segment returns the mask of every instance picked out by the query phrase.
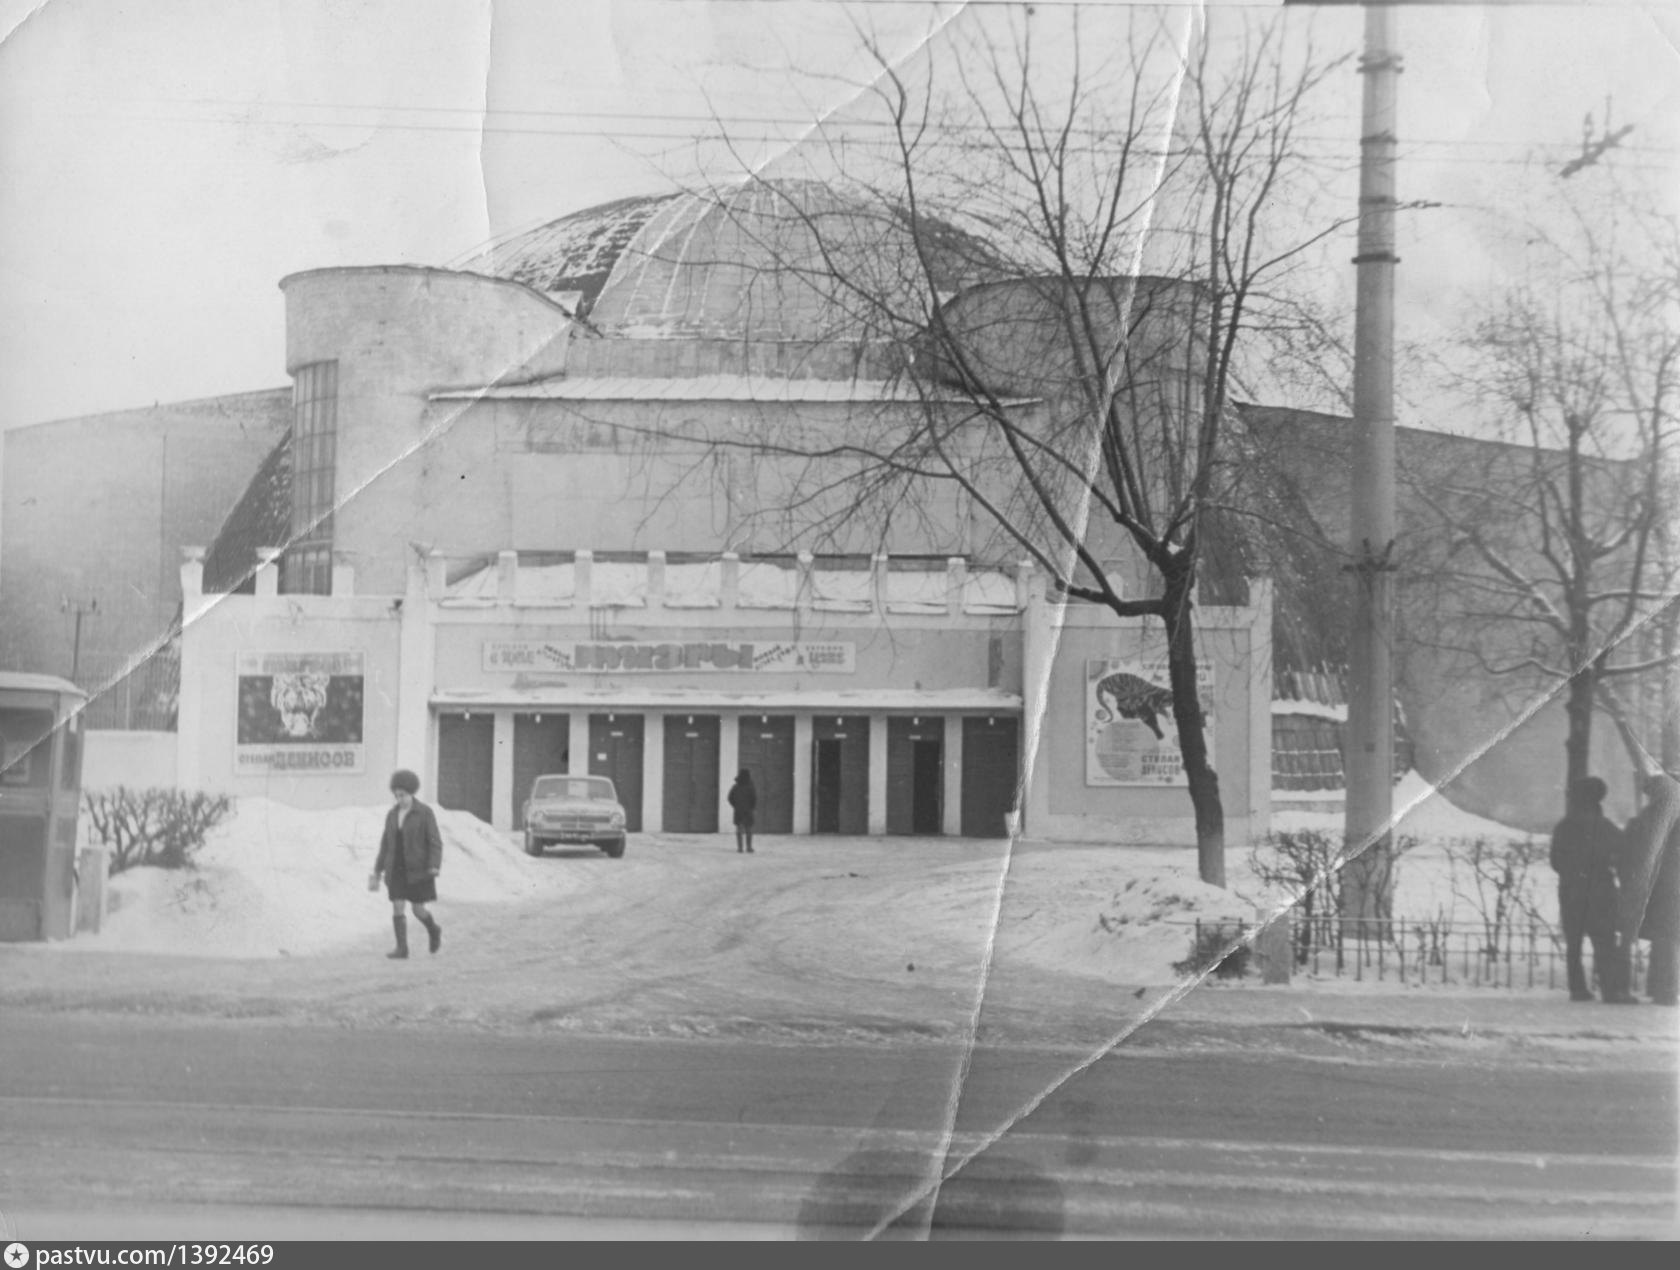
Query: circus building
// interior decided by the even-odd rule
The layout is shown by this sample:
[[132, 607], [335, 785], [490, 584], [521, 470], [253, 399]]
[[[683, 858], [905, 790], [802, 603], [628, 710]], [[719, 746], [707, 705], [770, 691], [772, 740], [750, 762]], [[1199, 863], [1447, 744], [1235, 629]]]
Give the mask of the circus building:
[[[838, 483], [807, 496], [808, 467], [782, 440], [877, 435], [911, 412], [961, 405], [827, 279], [838, 254], [889, 292], [909, 237], [903, 217], [821, 186], [784, 184], [624, 200], [563, 217], [450, 269], [404, 265], [318, 269], [283, 278], [293, 418], [211, 541], [186, 552], [176, 766], [180, 784], [323, 806], [380, 800], [393, 767], [416, 767], [439, 802], [515, 830], [533, 778], [553, 771], [611, 775], [634, 831], [712, 833], [729, 819], [723, 796], [740, 767], [755, 772], [761, 832], [997, 836], [1010, 828], [1062, 839], [1193, 840], [1155, 630], [1046, 595], [1045, 580], [968, 500], [937, 492], [887, 518], [850, 514]], [[1265, 829], [1270, 785], [1269, 587], [1255, 580], [1236, 601], [1200, 612], [1205, 708], [1233, 838]], [[921, 235], [942, 303], [1008, 309], [1010, 275], [992, 245], [951, 224]], [[1007, 386], [1010, 409], [1056, 409], [1024, 380]]]

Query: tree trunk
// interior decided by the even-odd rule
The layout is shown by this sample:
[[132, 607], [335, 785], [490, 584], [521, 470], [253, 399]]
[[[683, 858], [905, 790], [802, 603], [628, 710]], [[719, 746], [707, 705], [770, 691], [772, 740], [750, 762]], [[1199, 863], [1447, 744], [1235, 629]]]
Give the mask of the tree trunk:
[[1598, 675], [1596, 664], [1588, 662], [1570, 679], [1566, 702], [1567, 730], [1565, 742], [1566, 758], [1566, 777], [1564, 789], [1566, 801], [1578, 782], [1589, 774], [1590, 747], [1594, 700]]
[[1196, 825], [1199, 876], [1202, 881], [1222, 888], [1226, 885], [1225, 868], [1224, 817], [1217, 773], [1209, 763], [1202, 704], [1197, 682], [1193, 611], [1190, 600], [1194, 572], [1186, 569], [1186, 576], [1167, 577], [1164, 600], [1170, 686], [1173, 696], [1173, 714]]

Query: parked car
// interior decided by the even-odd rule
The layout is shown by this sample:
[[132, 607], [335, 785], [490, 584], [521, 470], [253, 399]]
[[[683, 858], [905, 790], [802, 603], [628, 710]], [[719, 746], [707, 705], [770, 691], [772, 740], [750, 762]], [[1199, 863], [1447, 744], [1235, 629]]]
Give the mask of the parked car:
[[528, 854], [540, 856], [547, 845], [555, 843], [589, 843], [614, 858], [622, 857], [627, 842], [626, 817], [611, 779], [601, 776], [545, 775], [537, 777], [524, 807], [525, 847]]

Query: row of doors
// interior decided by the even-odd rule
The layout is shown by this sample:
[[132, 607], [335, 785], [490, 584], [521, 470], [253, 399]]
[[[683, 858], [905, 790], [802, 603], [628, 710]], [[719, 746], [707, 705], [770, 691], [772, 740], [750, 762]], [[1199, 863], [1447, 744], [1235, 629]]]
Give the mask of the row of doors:
[[[727, 827], [730, 817], [719, 797], [721, 719], [714, 714], [665, 716], [663, 829], [667, 832], [710, 833]], [[812, 826], [815, 833], [862, 835], [868, 830], [869, 717], [824, 715], [812, 718]], [[937, 716], [888, 718], [886, 820], [890, 834], [939, 835], [943, 825], [944, 720]], [[1016, 719], [1006, 716], [964, 717], [961, 828], [964, 836], [1005, 836], [1005, 815], [1013, 808], [1019, 758]], [[766, 715], [739, 718], [739, 766], [751, 771], [758, 794], [757, 831], [766, 834], [791, 833], [793, 824], [794, 716]], [[440, 715], [438, 801], [442, 806], [470, 811], [487, 821], [491, 819], [494, 719], [489, 713]], [[644, 717], [636, 714], [591, 714], [587, 772], [613, 778], [631, 832], [642, 830]], [[570, 770], [570, 719], [564, 714], [517, 714], [514, 719], [514, 828], [522, 828], [523, 801], [537, 775]]]

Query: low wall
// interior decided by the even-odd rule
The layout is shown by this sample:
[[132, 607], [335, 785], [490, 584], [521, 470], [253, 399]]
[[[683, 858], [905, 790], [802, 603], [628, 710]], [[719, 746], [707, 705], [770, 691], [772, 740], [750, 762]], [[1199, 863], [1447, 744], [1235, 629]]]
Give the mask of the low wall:
[[171, 731], [88, 730], [85, 734], [82, 787], [87, 790], [105, 789], [120, 785], [135, 787], [174, 787], [177, 780], [177, 734]]

